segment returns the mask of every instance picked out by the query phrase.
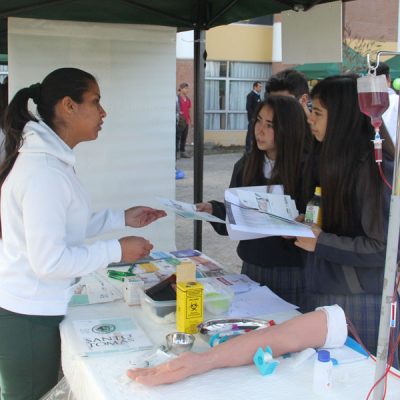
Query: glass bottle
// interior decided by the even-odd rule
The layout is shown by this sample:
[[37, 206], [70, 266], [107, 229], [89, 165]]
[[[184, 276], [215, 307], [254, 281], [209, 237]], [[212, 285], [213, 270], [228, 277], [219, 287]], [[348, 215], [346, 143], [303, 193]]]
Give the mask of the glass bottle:
[[323, 225], [322, 224], [322, 220], [321, 199], [321, 189], [318, 185], [315, 189], [313, 198], [309, 201], [306, 208], [305, 221], [307, 223], [312, 224], [316, 224], [319, 226]]

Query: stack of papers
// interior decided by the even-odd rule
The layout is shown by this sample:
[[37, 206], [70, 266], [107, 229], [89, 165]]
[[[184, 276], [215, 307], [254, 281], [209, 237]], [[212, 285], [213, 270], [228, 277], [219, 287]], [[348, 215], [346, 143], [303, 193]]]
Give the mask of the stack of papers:
[[298, 214], [295, 203], [289, 196], [272, 192], [263, 191], [265, 192], [253, 191], [255, 189], [259, 190], [259, 187], [248, 187], [244, 188], [234, 188], [225, 190], [225, 201], [227, 221], [227, 228], [230, 238], [234, 240], [246, 240], [269, 236], [291, 236], [314, 237], [312, 230], [309, 226], [295, 221]]

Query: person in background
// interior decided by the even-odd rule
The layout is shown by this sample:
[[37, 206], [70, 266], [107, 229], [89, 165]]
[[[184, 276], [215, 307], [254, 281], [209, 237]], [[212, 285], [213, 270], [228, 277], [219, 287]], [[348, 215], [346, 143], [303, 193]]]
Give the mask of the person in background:
[[347, 336], [346, 316], [338, 305], [322, 307], [312, 312], [296, 317], [281, 324], [253, 331], [236, 337], [218, 345], [203, 353], [185, 352], [177, 358], [152, 368], [141, 368], [128, 370], [127, 375], [133, 380], [142, 384], [152, 386], [177, 382], [190, 376], [202, 374], [217, 368], [234, 367], [253, 363], [253, 357], [259, 347], [264, 349], [269, 345], [275, 358], [287, 353], [300, 351], [309, 348], [335, 348], [344, 346]]
[[[231, 178], [230, 187], [237, 187], [267, 185], [282, 185], [282, 192], [295, 199], [299, 210], [304, 212], [304, 206], [301, 202], [301, 174], [303, 157], [304, 139], [309, 132], [304, 112], [298, 101], [288, 96], [269, 96], [266, 101], [259, 103], [254, 116], [254, 121], [252, 125], [252, 147], [250, 153], [245, 155], [235, 164]], [[302, 252], [294, 246], [293, 241], [277, 236], [272, 236], [256, 239], [240, 241], [236, 251], [243, 262], [241, 273], [245, 274], [255, 281], [267, 286], [286, 301], [301, 306], [304, 288]], [[226, 214], [225, 204], [217, 201], [211, 201], [197, 204], [197, 210], [207, 212], [225, 220]], [[211, 223], [215, 230], [220, 234], [227, 235], [226, 224]]]
[[[307, 284], [305, 297], [306, 303], [305, 312], [330, 302], [340, 305], [357, 330], [362, 341], [370, 352], [376, 353], [381, 306], [388, 220], [391, 190], [384, 184], [375, 161], [373, 145], [374, 131], [369, 118], [359, 110], [356, 75], [328, 77], [318, 83], [311, 92], [312, 102], [312, 111], [308, 119], [314, 139], [313, 147], [306, 163], [304, 175], [305, 185], [305, 201], [311, 199], [316, 185], [321, 187], [322, 226], [313, 225], [314, 238], [298, 237], [294, 245], [308, 252], [305, 267], [305, 280]], [[381, 134], [383, 140], [383, 170], [387, 180], [392, 183], [394, 147], [387, 130], [382, 125]], [[316, 164], [312, 153], [318, 143], [320, 148], [319, 162]]]
[[396, 143], [396, 134], [398, 113], [399, 101], [399, 97], [398, 95], [391, 86], [392, 80], [391, 82], [390, 69], [386, 63], [380, 62], [376, 70], [376, 75], [385, 75], [387, 81], [389, 97], [389, 106], [382, 116], [383, 121], [389, 133], [394, 144]]
[[177, 158], [187, 158], [191, 158], [190, 157], [185, 150], [188, 133], [191, 122], [190, 112], [191, 108], [191, 101], [188, 96], [189, 88], [189, 83], [184, 82], [179, 85], [179, 89], [180, 93], [179, 96], [179, 110], [180, 116], [178, 120], [179, 138], [179, 157], [177, 153]]
[[181, 133], [182, 130], [180, 124], [179, 126], [180, 120], [180, 90], [178, 87], [177, 91], [176, 100], [176, 160], [180, 159], [180, 155], [179, 148]]
[[266, 98], [271, 95], [282, 95], [293, 96], [299, 101], [302, 106], [307, 117], [310, 111], [308, 106], [309, 102], [309, 89], [307, 81], [305, 76], [300, 72], [292, 69], [288, 69], [271, 76], [267, 82], [266, 86], [265, 97]]
[[248, 127], [246, 137], [245, 145], [245, 149], [246, 153], [250, 152], [252, 144], [251, 139], [251, 134], [253, 117], [256, 109], [261, 100], [260, 94], [262, 89], [262, 84], [258, 81], [253, 83], [252, 91], [247, 94], [246, 101], [246, 106], [248, 122]]
[[[59, 325], [65, 314], [76, 284], [82, 276], [106, 267], [111, 262], [125, 261], [131, 262], [148, 255], [153, 246], [149, 241], [141, 237], [129, 236], [118, 239], [97, 241], [87, 244], [86, 239], [111, 230], [128, 226], [137, 228], [142, 227], [164, 216], [166, 212], [147, 207], [133, 207], [126, 210], [106, 210], [94, 213], [90, 211], [90, 200], [74, 170], [75, 158], [73, 150], [79, 143], [96, 139], [101, 129], [106, 113], [100, 103], [100, 89], [94, 77], [87, 72], [74, 68], [61, 68], [50, 73], [42, 82], [19, 90], [14, 97], [5, 112], [4, 127], [6, 142], [6, 159], [0, 166], [0, 221], [2, 245], [0, 256], [0, 376], [1, 398], [5, 400], [26, 399], [39, 399], [57, 383], [60, 360], [60, 342]], [[37, 105], [38, 119], [28, 111], [29, 98]]]

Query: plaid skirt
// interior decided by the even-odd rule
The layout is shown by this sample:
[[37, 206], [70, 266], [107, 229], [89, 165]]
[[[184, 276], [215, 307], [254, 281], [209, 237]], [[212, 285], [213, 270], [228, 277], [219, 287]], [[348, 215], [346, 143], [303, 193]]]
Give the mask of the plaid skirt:
[[298, 305], [302, 311], [304, 303], [304, 282], [303, 267], [268, 267], [268, 268], [244, 262], [243, 263], [241, 273], [245, 274], [253, 280], [261, 284], [266, 286], [283, 299], [290, 303]]

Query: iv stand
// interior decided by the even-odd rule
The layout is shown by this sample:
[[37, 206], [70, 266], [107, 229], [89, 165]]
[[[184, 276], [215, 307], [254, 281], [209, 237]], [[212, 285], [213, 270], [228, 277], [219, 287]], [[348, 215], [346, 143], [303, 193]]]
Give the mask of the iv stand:
[[[396, 130], [396, 138], [392, 192], [391, 196], [387, 242], [382, 298], [377, 351], [375, 377], [374, 382], [377, 382], [385, 373], [387, 366], [388, 348], [389, 344], [390, 326], [391, 303], [396, 280], [398, 247], [400, 224], [400, 132], [400, 106], [398, 112]], [[374, 388], [374, 400], [382, 400], [384, 391], [384, 379]], [[384, 51], [379, 51], [377, 55], [375, 67], [371, 67], [369, 54], [367, 58], [369, 68], [375, 70], [379, 63], [379, 59], [381, 55], [399, 55], [400, 52]], [[397, 325], [400, 323], [396, 320]]]

